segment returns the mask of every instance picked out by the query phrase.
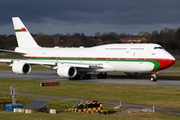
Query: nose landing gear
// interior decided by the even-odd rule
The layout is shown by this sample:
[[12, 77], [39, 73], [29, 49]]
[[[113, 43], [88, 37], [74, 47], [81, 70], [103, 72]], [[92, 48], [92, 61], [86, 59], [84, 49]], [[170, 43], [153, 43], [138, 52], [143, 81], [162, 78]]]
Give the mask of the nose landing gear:
[[157, 80], [156, 72], [154, 71], [152, 71], [151, 79], [151, 83], [152, 82], [158, 81]]

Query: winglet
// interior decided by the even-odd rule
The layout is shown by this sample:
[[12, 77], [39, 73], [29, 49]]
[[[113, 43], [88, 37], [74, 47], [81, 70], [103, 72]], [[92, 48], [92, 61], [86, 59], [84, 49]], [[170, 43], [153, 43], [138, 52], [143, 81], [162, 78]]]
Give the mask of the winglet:
[[12, 17], [12, 19], [13, 23], [16, 36], [18, 44], [19, 47], [23, 48], [27, 48], [40, 47], [35, 41], [34, 39], [29, 32], [22, 22], [19, 17]]

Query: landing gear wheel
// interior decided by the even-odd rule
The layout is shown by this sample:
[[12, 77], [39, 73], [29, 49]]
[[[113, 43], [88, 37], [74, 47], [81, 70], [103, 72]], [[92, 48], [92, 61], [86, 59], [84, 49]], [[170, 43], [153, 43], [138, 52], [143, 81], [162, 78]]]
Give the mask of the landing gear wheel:
[[76, 76], [69, 78], [69, 80], [77, 80], [81, 79], [81, 77], [78, 73]]
[[153, 82], [157, 81], [157, 77], [151, 77], [151, 82]]
[[82, 77], [79, 75], [77, 75], [76, 78], [78, 80]]
[[157, 81], [156, 73], [154, 72], [152, 72], [151, 78], [151, 82], [153, 82]]
[[97, 74], [97, 78], [100, 79], [100, 74]]
[[106, 71], [103, 75], [103, 79], [104, 77], [106, 80], [107, 76], [107, 74]]
[[91, 79], [91, 74], [87, 74], [85, 73], [83, 74], [77, 74], [76, 76], [68, 78], [70, 79], [68, 80], [74, 80], [87, 79]]
[[91, 79], [91, 74], [86, 74], [81, 78], [84, 79]]
[[97, 78], [100, 79], [106, 79], [107, 77], [107, 73], [102, 74], [104, 73], [99, 73], [98, 75], [97, 73]]
[[90, 79], [91, 79], [91, 74], [87, 74], [87, 78]]
[[99, 74], [97, 74], [97, 78], [100, 79], [101, 77], [101, 75]]

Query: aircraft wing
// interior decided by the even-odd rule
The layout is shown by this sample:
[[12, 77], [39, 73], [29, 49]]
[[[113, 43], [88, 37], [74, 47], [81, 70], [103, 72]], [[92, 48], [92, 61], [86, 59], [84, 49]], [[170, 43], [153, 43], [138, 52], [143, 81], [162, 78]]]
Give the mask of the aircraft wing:
[[5, 62], [9, 64], [9, 66], [12, 66], [13, 63], [18, 62], [27, 63], [33, 65], [41, 65], [53, 67], [55, 69], [59, 68], [58, 67], [58, 65], [69, 65], [74, 67], [85, 68], [102, 68], [103, 65], [100, 63], [83, 63], [69, 62], [53, 61], [48, 61], [38, 60], [34, 60], [18, 59], [0, 59], [0, 62]]

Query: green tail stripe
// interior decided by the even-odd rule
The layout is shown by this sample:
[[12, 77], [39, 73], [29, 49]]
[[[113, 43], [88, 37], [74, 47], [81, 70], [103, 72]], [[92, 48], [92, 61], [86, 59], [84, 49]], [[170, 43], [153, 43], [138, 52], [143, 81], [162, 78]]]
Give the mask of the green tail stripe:
[[23, 30], [18, 30], [20, 31], [14, 31], [17, 32], [23, 32]]

